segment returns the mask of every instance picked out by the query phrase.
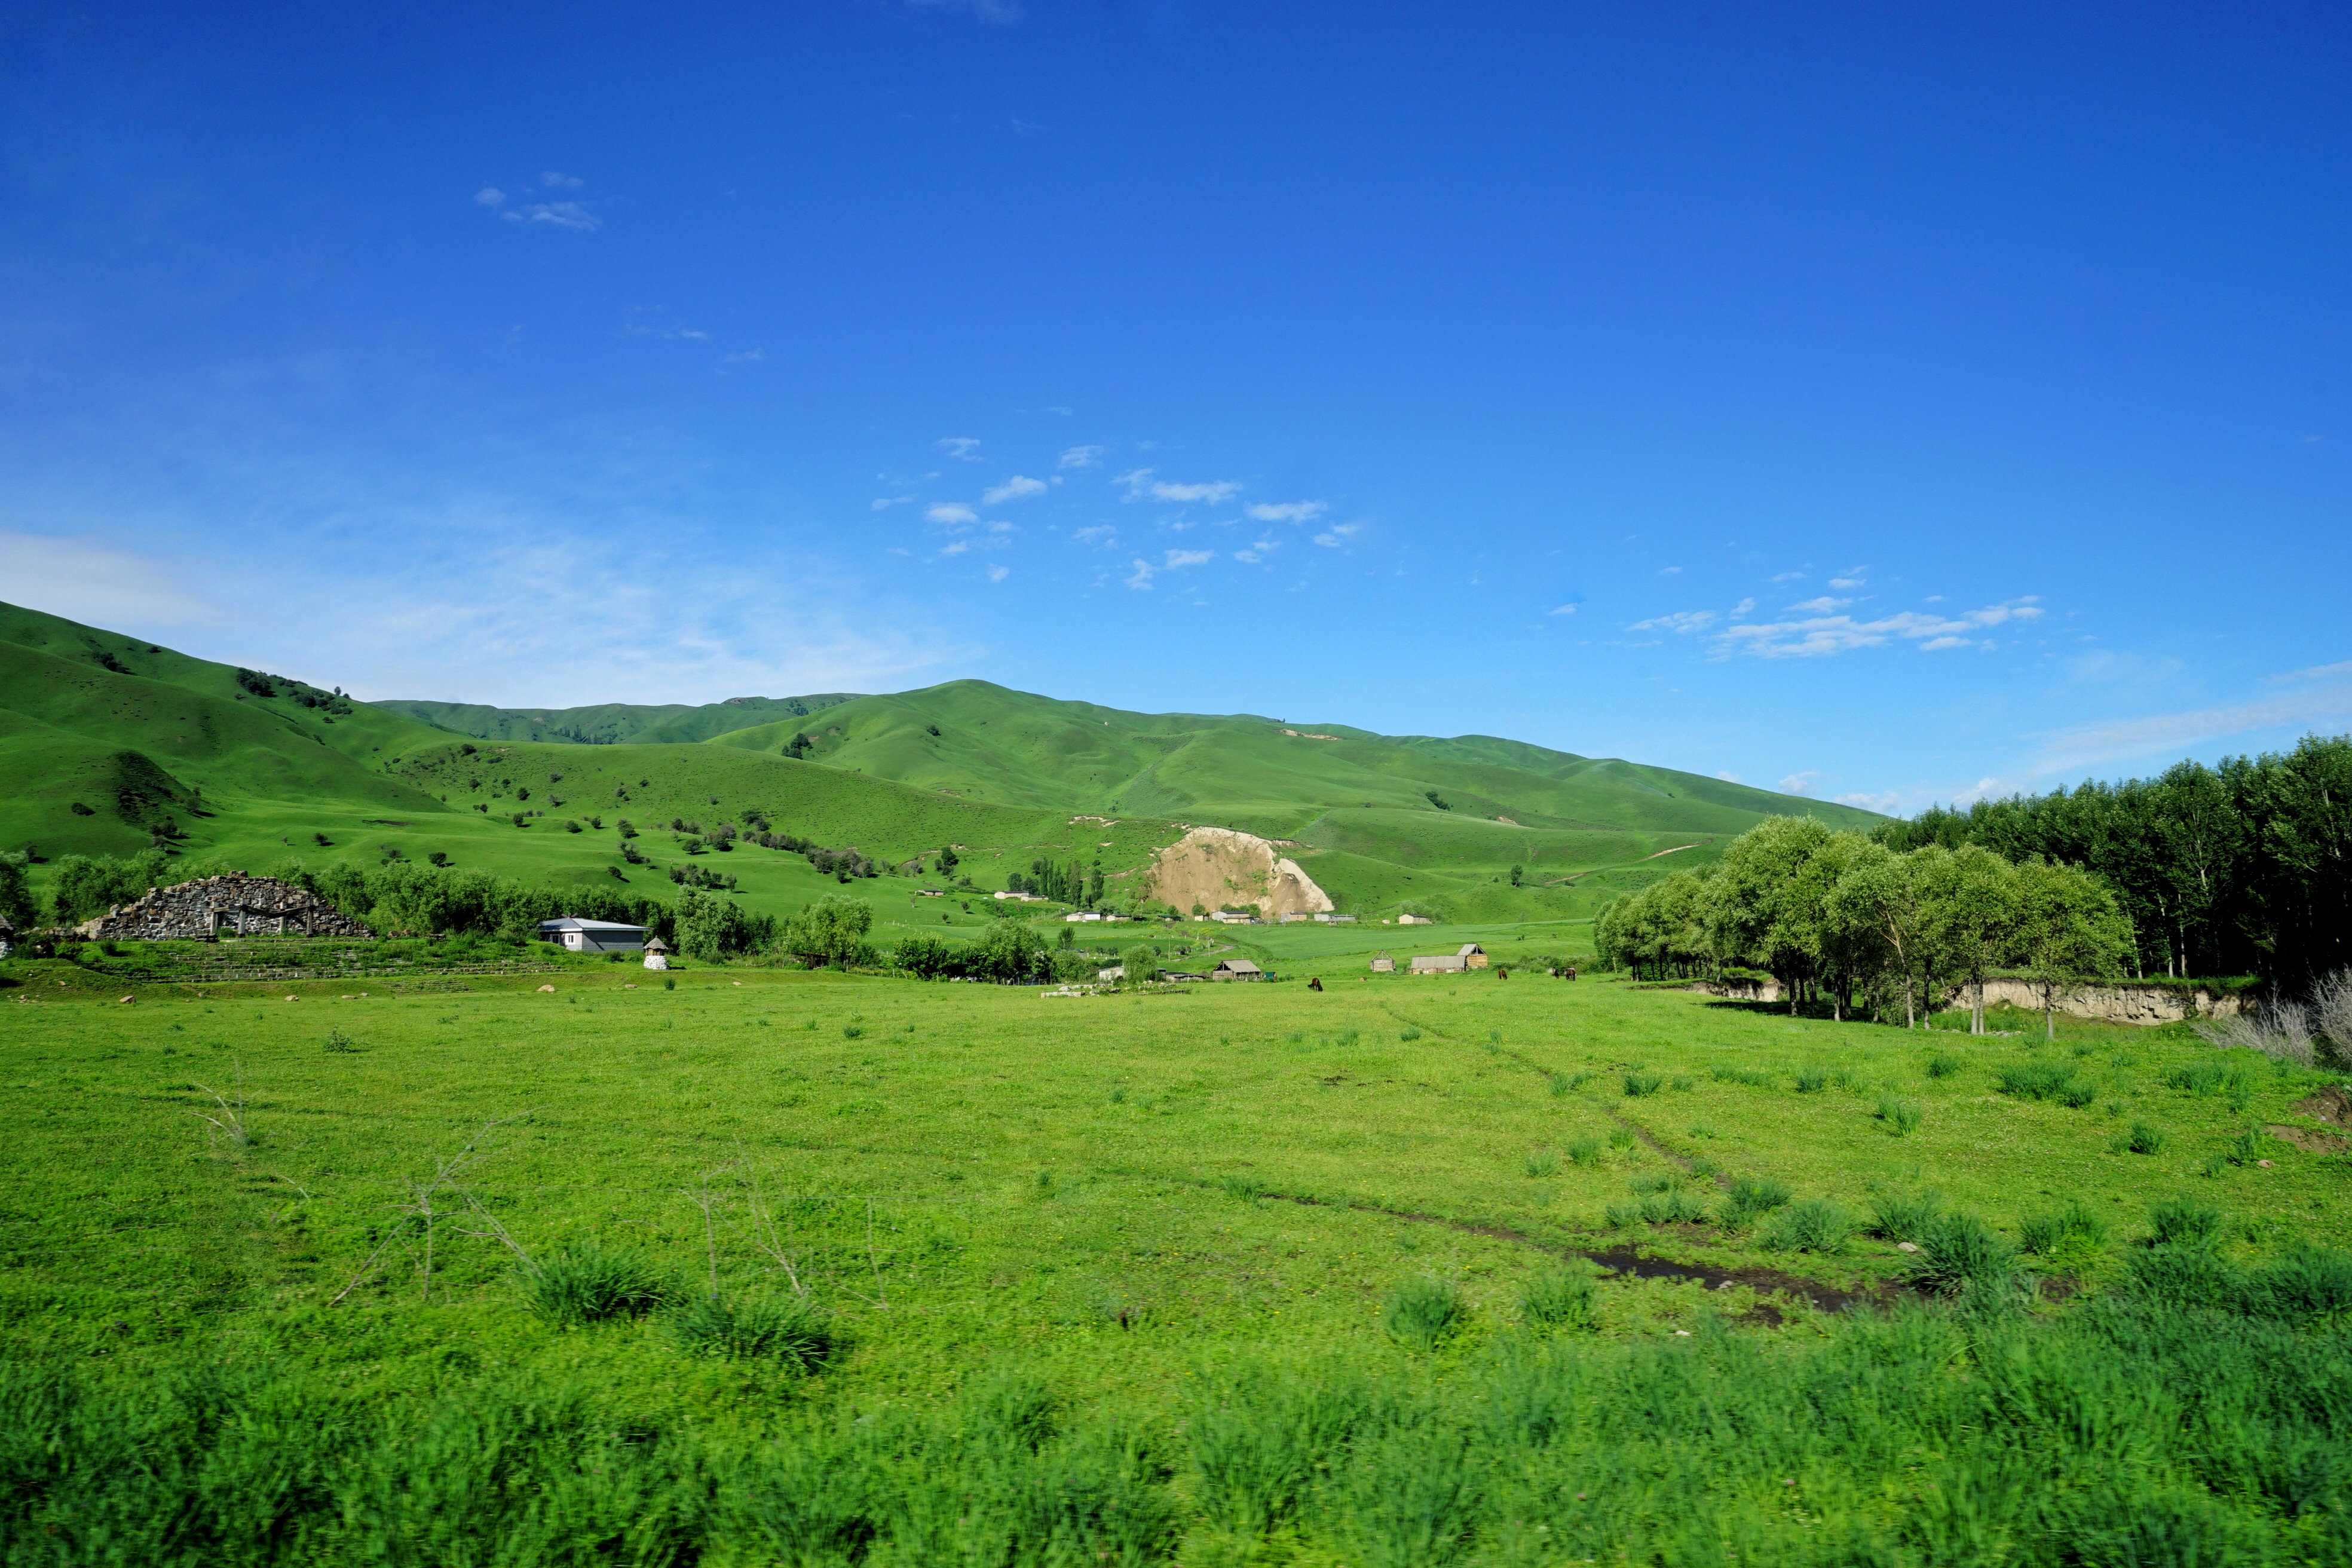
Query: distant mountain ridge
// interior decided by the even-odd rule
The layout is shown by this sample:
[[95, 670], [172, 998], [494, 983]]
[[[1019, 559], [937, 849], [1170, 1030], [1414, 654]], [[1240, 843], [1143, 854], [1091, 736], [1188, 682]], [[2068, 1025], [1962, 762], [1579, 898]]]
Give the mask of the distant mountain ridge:
[[690, 743], [771, 721], [801, 718], [856, 699], [859, 694], [834, 693], [780, 698], [745, 697], [701, 705], [605, 703], [569, 708], [503, 708], [488, 705], [419, 700], [386, 700], [371, 705], [474, 739], [587, 744], [645, 743]]

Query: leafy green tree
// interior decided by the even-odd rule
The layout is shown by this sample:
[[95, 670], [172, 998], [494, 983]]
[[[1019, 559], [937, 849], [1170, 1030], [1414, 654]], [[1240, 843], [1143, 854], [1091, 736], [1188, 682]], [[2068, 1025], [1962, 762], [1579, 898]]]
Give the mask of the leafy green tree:
[[2044, 1004], [2045, 1039], [2054, 1039], [2054, 994], [2059, 986], [2075, 979], [2116, 974], [2129, 949], [2129, 928], [2111, 893], [2082, 868], [2047, 863], [2038, 857], [2015, 869], [2017, 912], [2012, 943], [2019, 960], [2031, 974]]
[[1125, 984], [1133, 986], [1157, 981], [1160, 975], [1158, 955], [1154, 949], [1145, 944], [1137, 944], [1128, 948], [1122, 956]]
[[732, 900], [688, 889], [681, 896], [675, 922], [679, 948], [689, 957], [709, 962], [754, 950], [761, 934], [753, 921]]
[[5, 919], [19, 934], [32, 927], [37, 921], [37, 909], [29, 889], [27, 875], [29, 857], [20, 852], [0, 853], [0, 919]]
[[925, 980], [935, 979], [953, 973], [961, 967], [959, 947], [931, 936], [915, 935], [902, 939], [893, 951], [893, 964], [901, 971]]
[[960, 859], [953, 847], [950, 846], [941, 848], [937, 858], [937, 868], [941, 879], [951, 879]]
[[53, 917], [58, 925], [74, 924], [103, 912], [110, 907], [132, 902], [165, 882], [170, 862], [163, 850], [151, 848], [128, 858], [67, 856], [57, 861], [52, 881]]
[[1833, 861], [1823, 860], [1832, 834], [1814, 817], [1772, 816], [1742, 835], [1728, 847], [1710, 889], [1716, 915], [1738, 948], [1780, 980], [1794, 1016], [1802, 994], [1820, 971], [1822, 956], [1821, 926], [1830, 888], [1834, 885]]
[[1937, 944], [1948, 955], [1955, 973], [1970, 983], [1973, 992], [1970, 1034], [1984, 1034], [1983, 980], [1991, 970], [2014, 961], [2018, 936], [2019, 889], [2015, 868], [2005, 858], [1980, 845], [1968, 844], [1954, 851], [1935, 868], [1927, 884]]
[[976, 977], [1005, 984], [1015, 984], [1051, 975], [1054, 963], [1046, 942], [1024, 922], [1004, 921], [993, 924], [980, 941], [966, 951], [967, 971]]
[[873, 921], [873, 908], [865, 901], [828, 894], [788, 919], [783, 939], [787, 951], [812, 966], [849, 962], [863, 951]]
[[1921, 997], [1930, 994], [1942, 955], [1936, 942], [1939, 931], [1929, 892], [1937, 868], [1951, 853], [1940, 844], [1933, 843], [1906, 854], [1895, 854], [1876, 844], [1883, 854], [1860, 856], [1844, 871], [1832, 894], [1828, 912], [1843, 941], [1864, 949], [1877, 971], [1900, 984], [1908, 1028], [1918, 1026]]

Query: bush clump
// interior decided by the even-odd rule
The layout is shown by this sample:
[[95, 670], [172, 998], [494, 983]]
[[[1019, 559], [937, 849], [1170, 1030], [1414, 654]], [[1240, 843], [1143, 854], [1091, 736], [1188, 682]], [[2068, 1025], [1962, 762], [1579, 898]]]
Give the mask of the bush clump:
[[1918, 1232], [1915, 1243], [1920, 1250], [1909, 1271], [1913, 1283], [1932, 1294], [1990, 1303], [2016, 1293], [2020, 1279], [2016, 1249], [1980, 1219], [1964, 1213], [1940, 1213]]
[[1563, 1266], [1545, 1271], [1530, 1280], [1521, 1298], [1522, 1315], [1528, 1324], [1545, 1331], [1590, 1328], [1594, 1321], [1598, 1293], [1597, 1282], [1590, 1272]]
[[1930, 1189], [1917, 1194], [1881, 1193], [1874, 1195], [1869, 1232], [1873, 1235], [1897, 1243], [1907, 1241], [1916, 1244], [1920, 1236], [1942, 1213], [1940, 1191]]
[[1842, 1250], [1855, 1226], [1853, 1218], [1836, 1204], [1822, 1199], [1807, 1199], [1791, 1204], [1777, 1215], [1763, 1234], [1764, 1245], [1776, 1250], [1833, 1253]]
[[1894, 1136], [1906, 1136], [1917, 1129], [1921, 1121], [1921, 1111], [1916, 1105], [1890, 1095], [1881, 1095], [1874, 1116], [1885, 1124]]
[[2025, 1254], [2043, 1258], [2095, 1251], [2105, 1245], [2109, 1232], [2105, 1219], [2076, 1198], [2053, 1213], [2027, 1217], [2021, 1225], [2020, 1247]]
[[1644, 1097], [1655, 1094], [1662, 1085], [1663, 1079], [1659, 1075], [1628, 1073], [1623, 1079], [1623, 1092], [1628, 1097]]
[[1740, 1178], [1732, 1182], [1720, 1221], [1729, 1228], [1745, 1228], [1790, 1202], [1794, 1194], [1785, 1184], [1774, 1181], [1754, 1178]]
[[2073, 1065], [2036, 1061], [2002, 1068], [1998, 1075], [1999, 1091], [2018, 1098], [2037, 1100], [2053, 1100], [2077, 1110], [2096, 1100], [2098, 1091], [2095, 1084], [2076, 1079]]
[[528, 1295], [535, 1310], [555, 1323], [572, 1326], [650, 1312], [661, 1305], [667, 1292], [652, 1267], [634, 1254], [605, 1249], [591, 1242], [578, 1242], [559, 1252], [528, 1276]]
[[730, 1303], [717, 1296], [701, 1296], [683, 1308], [671, 1319], [671, 1329], [681, 1348], [689, 1353], [740, 1360], [773, 1360], [802, 1373], [816, 1371], [835, 1358], [844, 1342], [834, 1320], [800, 1298], [789, 1295], [762, 1297]]
[[1424, 1353], [1433, 1351], [1460, 1323], [1465, 1310], [1459, 1290], [1449, 1282], [1423, 1277], [1405, 1282], [1389, 1296], [1381, 1315], [1382, 1329], [1398, 1343]]
[[2200, 1205], [2186, 1197], [2167, 1200], [2153, 1205], [2150, 1211], [2150, 1234], [2146, 1239], [2147, 1246], [2210, 1247], [2218, 1242], [2227, 1216], [2220, 1208]]

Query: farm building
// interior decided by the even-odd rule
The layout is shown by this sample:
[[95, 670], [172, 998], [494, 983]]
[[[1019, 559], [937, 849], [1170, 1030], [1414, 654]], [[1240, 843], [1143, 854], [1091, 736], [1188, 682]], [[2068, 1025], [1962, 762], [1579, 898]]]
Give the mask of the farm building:
[[539, 922], [539, 940], [557, 943], [571, 952], [590, 953], [637, 950], [646, 946], [646, 927], [568, 916]]
[[1097, 981], [1101, 983], [1111, 983], [1123, 982], [1127, 973], [1124, 963], [1099, 968], [1097, 972]]
[[1066, 923], [1099, 921], [1104, 918], [1097, 911], [1081, 910], [1074, 910], [1065, 914], [1063, 918]]
[[1264, 973], [1254, 962], [1243, 959], [1229, 959], [1220, 962], [1211, 972], [1211, 979], [1214, 981], [1258, 981], [1264, 979]]
[[1413, 957], [1411, 962], [1411, 972], [1415, 974], [1465, 972], [1469, 966], [1468, 960], [1458, 954], [1445, 955], [1422, 955]]
[[1313, 915], [1313, 920], [1319, 923], [1355, 923], [1357, 919], [1356, 915], [1320, 910]]
[[1487, 967], [1488, 957], [1482, 946], [1473, 942], [1465, 944], [1459, 949], [1457, 956], [1463, 959], [1468, 968], [1475, 969]]
[[1376, 955], [1370, 962], [1370, 970], [1375, 973], [1393, 973], [1396, 967], [1393, 959], [1384, 951]]
[[1435, 923], [1432, 918], [1410, 913], [1400, 913], [1397, 923], [1408, 925], [1423, 925]]
[[79, 934], [89, 939], [193, 940], [247, 936], [318, 936], [369, 940], [374, 933], [308, 889], [272, 878], [250, 876], [238, 872], [151, 889], [145, 897], [81, 923]]

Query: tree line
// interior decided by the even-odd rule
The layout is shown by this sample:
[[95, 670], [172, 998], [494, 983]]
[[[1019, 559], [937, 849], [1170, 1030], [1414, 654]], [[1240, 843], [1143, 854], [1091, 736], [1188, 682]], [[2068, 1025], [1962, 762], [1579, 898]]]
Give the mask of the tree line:
[[2127, 970], [2137, 976], [2260, 974], [2297, 990], [2352, 963], [2352, 735], [2307, 737], [2290, 752], [2225, 759], [2215, 768], [2185, 760], [2158, 776], [1978, 802], [1965, 809], [1933, 808], [1915, 819], [1882, 825], [1874, 836], [1892, 850], [1981, 846], [2016, 863], [2034, 858], [2088, 869], [2112, 892], [2129, 927]]
[[1595, 921], [1595, 948], [1601, 963], [1654, 976], [1721, 973], [1728, 965], [1753, 965], [1778, 979], [1793, 1015], [1802, 1003], [1827, 999], [1839, 1020], [1859, 1010], [1917, 1026], [1952, 983], [1972, 984], [1971, 1033], [1983, 1033], [1983, 981], [1994, 972], [2021, 971], [2040, 990], [2047, 1031], [2054, 1034], [2054, 993], [2069, 982], [2120, 973], [2129, 953], [2130, 930], [2112, 891], [2086, 869], [2035, 858], [2015, 863], [1976, 843], [1900, 851], [1858, 831], [1833, 832], [1812, 817], [1774, 817], [1741, 835], [1716, 865], [1675, 873], [1607, 905]]

